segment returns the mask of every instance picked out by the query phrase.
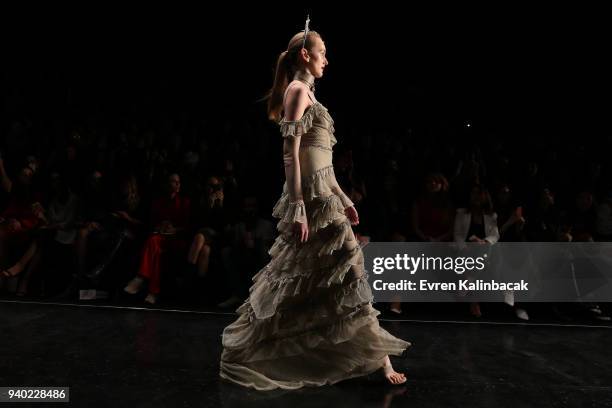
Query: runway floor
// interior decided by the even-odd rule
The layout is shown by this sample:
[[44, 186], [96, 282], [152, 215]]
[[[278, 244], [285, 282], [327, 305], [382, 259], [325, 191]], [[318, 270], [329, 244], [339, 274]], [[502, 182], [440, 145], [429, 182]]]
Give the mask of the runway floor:
[[408, 382], [401, 386], [386, 385], [376, 374], [330, 386], [289, 391], [256, 392], [220, 380], [218, 362], [221, 350], [222, 329], [236, 317], [233, 313], [102, 306], [67, 305], [1, 300], [0, 305], [0, 386], [70, 386], [70, 404], [18, 403], [13, 406], [138, 407], [426, 407], [432, 406], [465, 407], [612, 407], [612, 327], [608, 325], [568, 324], [564, 325], [531, 323], [405, 320], [381, 320], [381, 325], [392, 333], [413, 343], [406, 359], [392, 359], [397, 370], [407, 373]]

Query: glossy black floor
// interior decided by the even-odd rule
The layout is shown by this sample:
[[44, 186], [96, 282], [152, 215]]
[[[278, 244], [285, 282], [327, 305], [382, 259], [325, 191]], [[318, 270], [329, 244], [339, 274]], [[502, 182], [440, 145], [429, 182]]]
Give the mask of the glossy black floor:
[[231, 314], [56, 305], [0, 301], [0, 386], [70, 386], [71, 403], [52, 406], [103, 407], [331, 407], [436, 406], [481, 407], [612, 406], [612, 328], [608, 326], [498, 323], [494, 324], [411, 321], [380, 321], [393, 334], [414, 342], [407, 359], [393, 359], [396, 369], [407, 372], [408, 380], [404, 386], [388, 386], [376, 375], [348, 381], [336, 385], [292, 391], [256, 392], [223, 381], [218, 378], [218, 360], [221, 350], [220, 337], [223, 327], [236, 318]]

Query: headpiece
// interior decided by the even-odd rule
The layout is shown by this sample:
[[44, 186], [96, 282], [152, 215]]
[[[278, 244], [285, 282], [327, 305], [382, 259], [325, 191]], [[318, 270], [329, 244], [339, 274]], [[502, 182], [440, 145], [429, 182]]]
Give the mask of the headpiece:
[[307, 36], [309, 32], [309, 27], [310, 19], [308, 14], [306, 19], [304, 32], [303, 43], [302, 48], [305, 48]]

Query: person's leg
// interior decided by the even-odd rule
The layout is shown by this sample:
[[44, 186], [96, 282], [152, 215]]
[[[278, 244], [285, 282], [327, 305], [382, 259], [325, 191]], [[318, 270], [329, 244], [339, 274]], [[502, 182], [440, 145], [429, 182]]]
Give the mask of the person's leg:
[[211, 251], [211, 247], [205, 243], [202, 247], [197, 259], [197, 268], [198, 276], [203, 277], [207, 274], [209, 268]]
[[140, 289], [145, 279], [149, 280], [149, 293], [159, 293], [159, 278], [161, 247], [162, 236], [156, 234], [150, 236], [146, 241], [142, 253], [138, 275], [130, 281], [124, 289], [128, 293], [133, 294], [137, 293]]
[[11, 267], [7, 269], [2, 271], [2, 274], [6, 277], [13, 277], [19, 275], [25, 268], [34, 256], [37, 250], [37, 244], [34, 240], [29, 246], [22, 257]]
[[202, 232], [198, 232], [195, 236], [189, 249], [187, 258], [189, 263], [196, 266], [198, 277], [204, 277], [207, 273], [209, 268], [211, 252], [211, 240]]
[[[388, 354], [385, 358], [383, 368], [384, 375], [391, 384], [401, 384], [406, 382], [406, 378], [404, 373], [398, 373], [393, 368]], [[359, 245], [350, 225], [346, 232], [345, 241], [344, 239], [343, 249], [347, 251], [353, 251]], [[348, 275], [348, 279], [355, 280], [360, 279], [365, 275], [364, 264], [358, 264], [356, 265], [351, 265]]]
[[41, 248], [37, 246], [37, 248], [32, 258], [26, 267], [21, 277], [18, 287], [17, 292], [17, 296], [25, 296], [28, 291], [28, 285], [31, 279], [32, 274], [39, 269], [42, 257], [42, 252]]
[[391, 363], [389, 356], [387, 355], [383, 366], [383, 370], [386, 378], [392, 384], [401, 384], [406, 382], [406, 378], [404, 373], [399, 373], [394, 370]]
[[139, 274], [148, 279], [148, 294], [145, 300], [146, 303], [155, 304], [157, 300], [157, 297], [161, 290], [161, 258], [162, 248], [166, 241], [162, 235], [155, 235], [148, 240], [147, 253], [143, 258]]
[[193, 265], [197, 264], [202, 249], [206, 243], [205, 236], [201, 233], [197, 233], [194, 238], [190, 247], [187, 258], [189, 263]]
[[104, 250], [100, 253], [104, 254], [93, 267], [89, 269], [86, 276], [97, 285], [100, 281], [104, 273], [112, 263], [126, 239], [126, 233], [121, 230], [116, 230], [110, 231], [106, 230], [106, 240], [108, 245], [104, 245]]
[[90, 232], [89, 228], [80, 228], [77, 233], [77, 237], [75, 243], [76, 254], [77, 262], [77, 272], [79, 276], [83, 276], [85, 271], [87, 250], [87, 245]]

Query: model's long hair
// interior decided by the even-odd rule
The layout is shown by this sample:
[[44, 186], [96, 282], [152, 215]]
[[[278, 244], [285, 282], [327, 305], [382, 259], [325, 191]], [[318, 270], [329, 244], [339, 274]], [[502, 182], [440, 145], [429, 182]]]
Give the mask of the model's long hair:
[[[298, 68], [298, 58], [304, 42], [304, 32], [300, 32], [292, 37], [288, 45], [287, 50], [281, 53], [278, 58], [274, 76], [274, 80], [273, 85], [265, 98], [267, 101], [267, 111], [269, 119], [276, 122], [280, 120], [283, 110], [283, 99], [286, 88], [293, 77]], [[318, 33], [314, 31], [309, 31], [306, 39], [304, 49], [309, 50], [312, 48], [315, 38], [320, 37]]]

